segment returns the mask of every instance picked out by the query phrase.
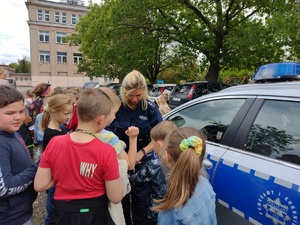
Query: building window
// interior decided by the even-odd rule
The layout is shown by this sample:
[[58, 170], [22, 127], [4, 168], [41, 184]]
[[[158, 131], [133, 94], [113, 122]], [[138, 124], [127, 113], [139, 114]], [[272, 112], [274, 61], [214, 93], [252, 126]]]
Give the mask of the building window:
[[60, 12], [55, 12], [55, 23], [60, 23]]
[[66, 41], [65, 42], [66, 32], [57, 32], [56, 35], [56, 43], [65, 43]]
[[76, 14], [72, 14], [72, 16], [71, 21], [72, 25], [76, 25]]
[[62, 13], [62, 23], [65, 24], [67, 23], [67, 14], [66, 13]]
[[50, 15], [49, 10], [45, 10], [44, 12], [45, 22], [50, 22]]
[[40, 62], [45, 62], [49, 63], [50, 61], [50, 51], [40, 51], [39, 54]]
[[57, 52], [57, 63], [67, 63], [67, 53], [65, 52]]
[[74, 53], [73, 56], [73, 63], [75, 64], [79, 64], [81, 62], [82, 58], [82, 54], [78, 53]]
[[42, 21], [43, 19], [43, 11], [41, 10], [37, 10], [37, 19], [38, 21]]
[[57, 76], [62, 76], [66, 77], [67, 76], [67, 72], [57, 72]]
[[39, 41], [42, 42], [49, 42], [49, 38], [50, 36], [49, 31], [39, 31]]

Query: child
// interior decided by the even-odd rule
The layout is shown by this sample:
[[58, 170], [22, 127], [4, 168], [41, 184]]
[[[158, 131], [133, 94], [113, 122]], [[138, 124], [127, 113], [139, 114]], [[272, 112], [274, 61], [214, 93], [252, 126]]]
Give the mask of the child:
[[217, 223], [215, 211], [215, 194], [208, 180], [201, 174], [202, 164], [204, 157], [206, 148], [205, 144], [205, 140], [202, 134], [197, 129], [186, 127], [181, 127], [172, 132], [166, 139], [164, 148], [165, 152], [165, 161], [167, 166], [171, 171], [167, 181], [167, 192], [163, 199], [155, 201], [159, 204], [151, 209], [159, 213], [158, 218], [158, 225], [172, 224], [173, 225], [193, 224], [202, 225], [216, 225]]
[[[124, 132], [128, 135], [129, 139], [129, 147], [128, 154], [125, 152], [126, 144], [121, 142], [119, 138], [112, 132], [104, 129], [95, 135], [100, 140], [113, 146], [117, 152], [119, 168], [122, 185], [124, 190], [123, 197], [130, 192], [131, 189], [130, 186], [127, 174], [128, 169], [133, 170], [136, 162], [136, 158], [137, 148], [136, 149], [137, 141], [137, 137], [139, 133], [139, 129], [135, 126], [131, 126]], [[125, 225], [125, 218], [123, 212], [122, 203], [115, 204], [111, 203], [109, 205], [109, 211], [112, 218], [116, 225]], [[109, 97], [113, 104], [112, 110], [115, 114], [119, 109], [121, 102], [119, 98], [116, 94], [114, 90], [106, 87], [98, 88], [102, 91]]]
[[26, 224], [31, 225], [32, 223], [31, 219], [33, 211], [32, 204], [38, 195], [33, 188], [33, 181], [38, 165], [32, 161], [28, 150], [21, 136], [17, 132], [25, 119], [24, 106], [24, 98], [22, 94], [15, 89], [5, 85], [0, 85], [0, 168], [0, 224], [10, 225], [21, 224]]
[[166, 93], [162, 93], [160, 97], [159, 106], [159, 110], [162, 115], [164, 115], [169, 112], [171, 111], [171, 110], [167, 102], [168, 100], [168, 94]]
[[73, 100], [73, 106], [74, 106], [72, 115], [71, 119], [67, 122], [66, 127], [67, 128], [69, 132], [71, 132], [77, 129], [78, 122], [77, 109], [77, 102], [79, 98], [80, 94], [77, 88], [72, 88], [67, 91], [67, 95], [71, 97]]
[[33, 96], [31, 92], [31, 90], [27, 90], [26, 92], [26, 96], [24, 100], [25, 110], [25, 115], [29, 115], [29, 109], [30, 105], [33, 101], [33, 97], [32, 99]]
[[[135, 166], [136, 162], [136, 158], [137, 148], [136, 149], [137, 141], [137, 136], [135, 136], [139, 134], [139, 128], [134, 126], [130, 126], [125, 132], [125, 133], [129, 138], [129, 147], [128, 154], [127, 154], [122, 145], [119, 138], [112, 132], [104, 129], [97, 134], [96, 135], [98, 138], [104, 142], [109, 143], [115, 147], [117, 152], [118, 158], [119, 159], [124, 159], [127, 161], [128, 165], [128, 170], [133, 170]], [[119, 109], [121, 105], [121, 102], [118, 96], [116, 95], [114, 90], [109, 88], [103, 87], [99, 88], [102, 91], [109, 97], [113, 104], [113, 106], [112, 110], [115, 116], [115, 114]], [[111, 122], [114, 120], [110, 121]]]
[[112, 110], [112, 103], [105, 93], [91, 88], [87, 88], [82, 93], [78, 101], [78, 128], [72, 133], [65, 135], [60, 135], [52, 138], [42, 156], [40, 164], [35, 179], [34, 187], [38, 191], [44, 191], [55, 185], [56, 188], [54, 196], [54, 210], [50, 225], [60, 222], [67, 225], [72, 224], [83, 224], [87, 225], [98, 224], [114, 224], [108, 212], [108, 200], [114, 203], [118, 203], [122, 200], [123, 189], [120, 181], [116, 151], [113, 147], [95, 138], [95, 134], [99, 132], [107, 126], [115, 115]]
[[[36, 119], [34, 125], [34, 145], [39, 147], [42, 148], [43, 144], [43, 140], [44, 132], [45, 131], [41, 130], [41, 122], [43, 114], [43, 111], [36, 116]], [[44, 106], [46, 106], [47, 105], [49, 100], [50, 100], [50, 96], [48, 95], [49, 96], [45, 96], [43, 100], [42, 110], [44, 110]]]
[[33, 145], [34, 127], [34, 123], [31, 119], [31, 117], [25, 114], [25, 119], [19, 130], [17, 132], [21, 135], [24, 140], [27, 147], [30, 153], [31, 158], [33, 159]]
[[[43, 149], [45, 149], [52, 138], [56, 136], [65, 134], [61, 128], [61, 124], [65, 124], [71, 117], [72, 112], [73, 108], [72, 100], [65, 94], [56, 94], [50, 98], [49, 102], [44, 108], [43, 116], [41, 122], [41, 129], [44, 133], [43, 138]], [[51, 187], [47, 192], [47, 197], [46, 204], [47, 214], [45, 220], [45, 225], [48, 225], [52, 215], [53, 209], [53, 198], [55, 187]]]
[[[129, 179], [132, 186], [138, 186], [142, 183], [148, 184], [150, 188], [151, 199], [158, 199], [162, 199], [166, 192], [166, 179], [163, 170], [162, 170], [159, 158], [156, 156], [160, 156], [162, 147], [164, 144], [164, 138], [174, 130], [177, 129], [176, 125], [171, 121], [162, 121], [153, 128], [150, 133], [151, 139], [153, 146], [154, 151], [153, 155], [152, 160], [148, 161], [137, 173], [132, 175]], [[157, 224], [157, 219], [158, 213], [149, 210], [148, 215], [148, 225], [153, 225]], [[152, 206], [156, 205], [153, 200], [152, 200]]]
[[51, 88], [51, 84], [47, 83], [40, 83], [33, 89], [32, 94], [33, 94], [35, 99], [34, 100], [30, 105], [29, 108], [29, 116], [33, 119], [31, 120], [35, 121], [37, 115], [43, 111], [42, 107], [43, 103], [43, 98], [49, 94], [50, 94]]
[[50, 141], [54, 136], [66, 134], [62, 132], [60, 125], [62, 124], [66, 124], [67, 122], [71, 117], [73, 109], [73, 106], [71, 98], [65, 94], [57, 94], [53, 96], [52, 96], [49, 101], [47, 105], [44, 107], [44, 111], [43, 116], [41, 122], [41, 130], [44, 131], [43, 142], [43, 149], [46, 149], [47, 146]]

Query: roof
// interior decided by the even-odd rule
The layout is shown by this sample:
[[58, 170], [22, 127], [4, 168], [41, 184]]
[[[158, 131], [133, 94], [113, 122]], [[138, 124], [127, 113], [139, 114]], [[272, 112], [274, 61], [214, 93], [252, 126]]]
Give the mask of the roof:
[[159, 87], [172, 86], [176, 86], [176, 84], [166, 83], [162, 84], [153, 84], [153, 87]]
[[236, 95], [238, 96], [243, 95], [270, 95], [274, 96], [291, 97], [300, 97], [300, 81], [293, 81], [291, 82], [287, 82], [265, 83], [261, 83], [249, 84], [241, 85], [230, 87], [215, 93], [210, 94], [209, 96], [222, 96], [231, 95], [229, 96]]
[[255, 97], [260, 96], [289, 97], [293, 98], [294, 97], [300, 97], [300, 81], [294, 81], [290, 82], [286, 82], [266, 83], [258, 83], [241, 85], [229, 87], [220, 91], [201, 96], [197, 98], [187, 102], [177, 107], [179, 109], [184, 108], [186, 104], [192, 104], [201, 100], [217, 97], [242, 96], [251, 96]]

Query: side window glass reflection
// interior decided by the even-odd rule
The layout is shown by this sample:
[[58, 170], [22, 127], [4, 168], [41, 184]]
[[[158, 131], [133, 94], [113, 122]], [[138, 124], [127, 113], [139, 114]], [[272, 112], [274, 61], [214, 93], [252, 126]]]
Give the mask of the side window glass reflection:
[[168, 118], [168, 120], [172, 120], [178, 127], [183, 126], [188, 127], [192, 127], [203, 132], [207, 139], [209, 141], [217, 143], [220, 143], [228, 127], [231, 123], [237, 113], [246, 99], [220, 99], [218, 100], [213, 100], [205, 102], [200, 103], [196, 105], [189, 107], [175, 114]]
[[277, 101], [273, 100], [267, 100], [263, 105], [254, 122], [244, 145], [245, 150], [264, 155], [274, 158], [298, 164], [300, 164], [300, 103], [296, 102]]

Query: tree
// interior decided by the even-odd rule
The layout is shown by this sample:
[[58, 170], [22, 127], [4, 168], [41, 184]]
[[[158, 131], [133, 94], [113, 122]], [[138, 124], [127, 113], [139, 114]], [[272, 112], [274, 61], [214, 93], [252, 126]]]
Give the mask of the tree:
[[[85, 57], [80, 70], [89, 72], [87, 74], [100, 76], [102, 74], [121, 78], [132, 69], [139, 69], [152, 83], [159, 74], [173, 67], [169, 62], [175, 62], [170, 58], [182, 59], [186, 56], [192, 55], [197, 56], [197, 62], [200, 71], [206, 71], [205, 79], [209, 81], [217, 81], [221, 71], [236, 69], [244, 69], [254, 72], [260, 65], [271, 62], [295, 59], [299, 58], [299, 29], [296, 29], [299, 24], [299, 6], [295, 7], [297, 0], [216, 0], [212, 1], [166, 0], [145, 0], [141, 1], [135, 0], [109, 0], [100, 6], [95, 4], [89, 6], [89, 12], [78, 25], [79, 39], [82, 45], [80, 50], [84, 53]], [[173, 53], [174, 49], [180, 50], [181, 54]], [[283, 27], [288, 22], [289, 26]], [[288, 15], [292, 14], [292, 18]]]
[[[148, 30], [152, 32], [156, 31], [167, 40], [171, 43], [178, 43], [197, 54], [202, 56], [202, 65], [207, 66], [206, 80], [211, 81], [217, 81], [221, 68], [227, 68], [231, 67], [252, 69], [253, 70], [263, 63], [275, 60], [277, 61], [283, 58], [285, 44], [279, 36], [272, 34], [273, 29], [269, 25], [268, 20], [272, 20], [275, 13], [286, 12], [296, 3], [296, 0], [289, 1], [279, 0], [217, 0], [213, 1], [165, 0], [158, 1], [150, 0], [139, 1], [135, 0], [130, 0], [121, 7], [126, 16], [123, 15], [124, 22], [122, 23], [123, 27]], [[287, 21], [287, 13], [284, 13], [281, 21]], [[296, 23], [294, 21], [291, 26], [294, 28]], [[131, 18], [140, 18], [134, 20]], [[151, 23], [148, 22], [151, 17]]]
[[13, 63], [9, 64], [10, 67], [15, 69], [15, 72], [18, 73], [30, 73], [31, 71], [31, 63], [27, 58], [27, 57], [22, 58], [24, 59], [20, 59], [19, 58], [18, 63]]
[[121, 81], [125, 75], [132, 70], [136, 69], [143, 73], [150, 82], [155, 83], [157, 77], [160, 72], [166, 69], [169, 65], [163, 63], [164, 60], [170, 57], [167, 53], [167, 45], [164, 40], [159, 34], [151, 32], [147, 30], [132, 28], [124, 29], [122, 25], [123, 18], [121, 13], [112, 13], [119, 9], [122, 2], [118, 1], [112, 1], [100, 6], [96, 4], [90, 6], [90, 11], [81, 19], [76, 28], [79, 34], [71, 36], [69, 40], [71, 44], [81, 44], [80, 50], [85, 55], [82, 61], [79, 65], [79, 71], [85, 71], [90, 76], [99, 76], [106, 75], [113, 78], [117, 77]]

